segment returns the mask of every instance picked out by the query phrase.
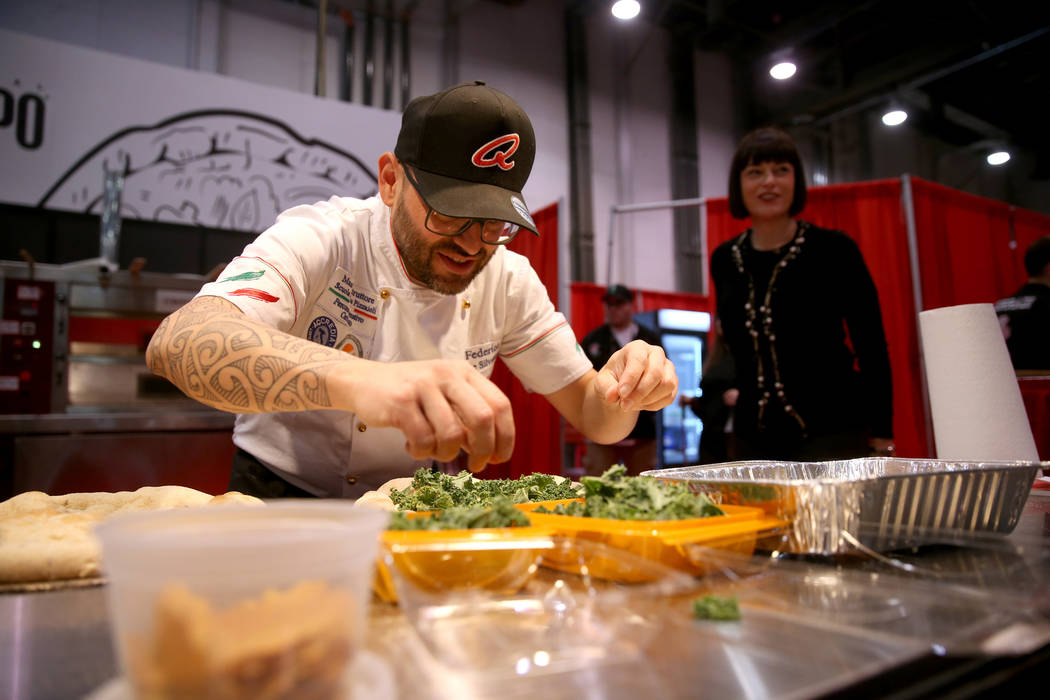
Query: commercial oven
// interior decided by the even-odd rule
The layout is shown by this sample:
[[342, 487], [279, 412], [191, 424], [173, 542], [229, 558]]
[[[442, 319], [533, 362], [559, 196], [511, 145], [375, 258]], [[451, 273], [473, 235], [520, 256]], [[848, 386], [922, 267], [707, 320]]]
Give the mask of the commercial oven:
[[144, 485], [181, 484], [212, 492], [224, 491], [233, 447], [230, 438], [234, 416], [213, 410], [188, 398], [169, 382], [152, 374], [145, 363], [145, 347], [164, 317], [193, 297], [205, 280], [201, 275], [154, 273], [139, 269], [118, 270], [92, 260], [63, 265], [38, 264], [28, 261], [0, 261], [0, 307], [4, 311], [0, 323], [0, 496], [32, 489], [56, 493], [87, 490], [126, 490]]

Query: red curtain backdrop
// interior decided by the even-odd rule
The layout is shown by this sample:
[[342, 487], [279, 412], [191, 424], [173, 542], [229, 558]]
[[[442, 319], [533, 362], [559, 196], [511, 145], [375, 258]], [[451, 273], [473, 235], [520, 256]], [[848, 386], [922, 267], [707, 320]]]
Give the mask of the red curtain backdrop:
[[1027, 376], [1018, 378], [1023, 402], [1032, 428], [1038, 454], [1041, 460], [1050, 461], [1050, 377]]
[[1013, 293], [1022, 281], [1018, 277], [1017, 260], [1010, 243], [1012, 207], [1006, 204], [968, 194], [933, 183], [912, 178], [912, 187], [924, 309], [930, 309], [969, 303], [991, 303]]
[[[502, 464], [491, 464], [477, 476], [485, 478], [514, 478], [535, 472], [560, 474], [562, 470], [561, 443], [561, 418], [543, 396], [528, 392], [501, 360], [494, 367], [492, 380], [509, 398], [513, 407], [516, 435], [515, 447], [511, 460]], [[540, 237], [525, 231], [519, 234], [508, 247], [512, 250], [528, 257], [556, 307], [560, 308], [558, 300], [558, 205], [556, 203], [541, 210], [532, 212]]]
[[[843, 231], [856, 241], [870, 270], [878, 292], [888, 344], [893, 377], [895, 442], [900, 456], [926, 456], [932, 443], [925, 434], [925, 415], [921, 390], [920, 357], [908, 253], [907, 232], [901, 201], [901, 180], [882, 180], [809, 189], [806, 207], [800, 217], [814, 224]], [[751, 222], [732, 219], [727, 199], [708, 201], [707, 208], [708, 252], [748, 227]]]
[[[927, 182], [912, 179], [924, 309], [970, 303], [992, 303], [1013, 293], [1028, 279], [1023, 264], [1024, 251], [1036, 239], [1050, 234], [1050, 217]], [[1050, 459], [1050, 378], [1022, 377], [1018, 382], [1040, 459]]]

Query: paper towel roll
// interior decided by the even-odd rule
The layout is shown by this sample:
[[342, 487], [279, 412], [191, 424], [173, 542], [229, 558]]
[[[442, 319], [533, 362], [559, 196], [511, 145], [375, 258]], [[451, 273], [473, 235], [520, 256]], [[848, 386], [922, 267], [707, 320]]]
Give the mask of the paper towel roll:
[[970, 461], [1021, 460], [1039, 461], [1038, 455], [1016, 377], [996, 315], [992, 304], [966, 304], [920, 312], [921, 339], [937, 454], [937, 458]]

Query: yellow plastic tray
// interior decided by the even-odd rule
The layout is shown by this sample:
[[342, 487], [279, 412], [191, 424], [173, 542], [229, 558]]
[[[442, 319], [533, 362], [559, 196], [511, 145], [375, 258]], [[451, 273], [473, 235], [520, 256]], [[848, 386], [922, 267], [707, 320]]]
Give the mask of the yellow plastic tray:
[[395, 567], [400, 578], [412, 585], [427, 591], [436, 592], [478, 588], [504, 594], [513, 593], [521, 589], [534, 574], [539, 562], [539, 551], [551, 547], [550, 527], [533, 525], [526, 527], [492, 528], [434, 531], [385, 531], [381, 537], [381, 551], [372, 587], [379, 598], [387, 602], [397, 602], [397, 595], [392, 573], [388, 563]]
[[514, 507], [529, 513], [542, 506], [552, 510], [557, 506], [561, 504], [567, 504], [575, 502], [583, 502], [584, 498], [570, 498], [566, 499], [558, 499], [533, 502], [529, 502], [514, 504]]
[[[642, 521], [605, 519], [529, 513], [534, 525], [549, 527], [553, 534], [601, 543], [694, 575], [702, 575], [719, 566], [718, 551], [735, 555], [750, 555], [754, 551], [759, 533], [771, 531], [785, 524], [781, 519], [765, 516], [761, 509], [736, 506], [721, 506], [727, 515], [694, 519], [667, 521]], [[650, 575], [613, 558], [587, 555], [582, 549], [565, 548], [543, 554], [543, 565], [559, 570], [620, 582], [644, 582], [652, 580]]]

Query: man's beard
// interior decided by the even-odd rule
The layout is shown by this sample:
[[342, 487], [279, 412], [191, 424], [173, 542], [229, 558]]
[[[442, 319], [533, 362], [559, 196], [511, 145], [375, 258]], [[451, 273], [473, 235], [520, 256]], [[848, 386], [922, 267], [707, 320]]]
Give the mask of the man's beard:
[[[400, 195], [392, 208], [391, 217], [391, 227], [394, 238], [406, 269], [411, 277], [425, 286], [440, 293], [453, 295], [462, 292], [484, 268], [492, 257], [492, 251], [486, 250], [483, 243], [482, 252], [475, 256], [467, 255], [455, 242], [455, 236], [429, 245], [417, 230], [408, 215]], [[457, 257], [474, 257], [480, 261], [467, 276], [457, 276], [450, 273], [446, 276], [441, 276], [435, 271], [434, 260], [440, 251], [445, 251]]]

